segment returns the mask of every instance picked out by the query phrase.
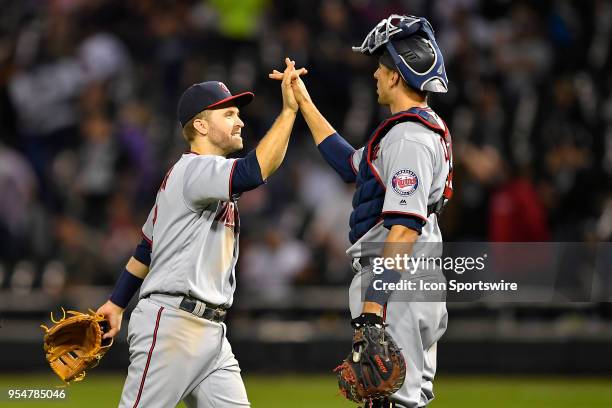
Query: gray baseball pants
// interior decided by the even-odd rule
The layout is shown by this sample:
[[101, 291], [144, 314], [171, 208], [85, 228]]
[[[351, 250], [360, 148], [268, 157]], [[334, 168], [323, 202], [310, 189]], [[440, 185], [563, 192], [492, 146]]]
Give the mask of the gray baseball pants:
[[[441, 338], [447, 328], [447, 312], [445, 302], [433, 301], [410, 301], [410, 294], [395, 291], [391, 296], [386, 308], [386, 321], [389, 325], [387, 330], [401, 349], [407, 365], [406, 376], [404, 384], [391, 398], [398, 407], [409, 408], [425, 407], [434, 399], [433, 382], [436, 370], [437, 341]], [[353, 266], [355, 274], [349, 290], [349, 301], [352, 318], [358, 317], [362, 312], [363, 303], [362, 288], [374, 277], [372, 266], [356, 267], [354, 262]], [[445, 278], [439, 276], [417, 278], [435, 281]]]
[[121, 408], [131, 407], [164, 408], [175, 407], [181, 400], [190, 408], [209, 408], [250, 407], [237, 360], [225, 335], [226, 325], [197, 317], [178, 308], [182, 297], [158, 294], [154, 294], [139, 301], [131, 316], [128, 329], [130, 363], [119, 406]]

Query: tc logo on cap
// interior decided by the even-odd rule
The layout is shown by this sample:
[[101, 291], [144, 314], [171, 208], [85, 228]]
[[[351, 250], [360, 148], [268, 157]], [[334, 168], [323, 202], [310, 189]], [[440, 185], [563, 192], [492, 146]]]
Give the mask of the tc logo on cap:
[[218, 83], [220, 87], [225, 93], [230, 94], [230, 91], [229, 90], [223, 82], [220, 82]]

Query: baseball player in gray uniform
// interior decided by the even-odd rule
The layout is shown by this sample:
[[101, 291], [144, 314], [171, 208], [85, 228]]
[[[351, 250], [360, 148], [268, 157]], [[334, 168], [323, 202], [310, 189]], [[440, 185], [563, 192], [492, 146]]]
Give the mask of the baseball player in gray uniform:
[[[401, 388], [389, 398], [367, 400], [366, 407], [398, 407], [413, 408], [426, 406], [433, 398], [433, 381], [436, 368], [436, 344], [446, 330], [447, 318], [445, 303], [438, 298], [414, 297], [409, 293], [379, 290], [381, 283], [393, 283], [403, 279], [420, 279], [443, 283], [444, 277], [441, 270], [419, 270], [413, 274], [401, 269], [386, 269], [380, 274], [373, 274], [374, 258], [383, 256], [391, 258], [403, 254], [430, 257], [440, 256], [442, 238], [437, 216], [452, 194], [452, 162], [451, 139], [447, 126], [427, 104], [428, 92], [447, 92], [447, 80], [442, 55], [435, 41], [433, 29], [425, 18], [393, 15], [382, 21], [369, 33], [361, 46], [353, 50], [379, 57], [379, 64], [374, 76], [377, 81], [378, 102], [391, 108], [391, 116], [384, 120], [371, 135], [366, 146], [356, 150], [341, 137], [321, 114], [313, 103], [301, 79], [293, 75], [292, 84], [297, 101], [320, 152], [333, 169], [348, 183], [356, 183], [349, 237], [353, 245], [346, 251], [353, 259], [354, 278], [350, 287], [349, 298], [353, 326], [388, 323], [388, 331], [401, 349], [406, 361], [406, 378]], [[283, 73], [272, 71], [270, 78], [283, 79]]]
[[273, 125], [255, 149], [240, 159], [227, 159], [227, 155], [242, 148], [241, 129], [245, 126], [239, 116], [239, 108], [250, 102], [254, 96], [250, 91], [233, 96], [223, 83], [215, 81], [194, 84], [183, 93], [178, 105], [178, 116], [190, 148], [167, 172], [158, 191], [155, 203], [142, 230], [143, 239], [118, 280], [109, 301], [97, 310], [109, 319], [111, 329], [103, 337], [114, 337], [120, 329], [123, 310], [135, 292], [140, 288], [140, 298], [131, 316], [128, 331], [130, 363], [119, 407], [175, 407], [182, 399], [188, 407], [250, 407], [240, 373], [239, 365], [226, 338], [225, 314], [232, 303], [236, 285], [235, 268], [239, 250], [238, 243], [240, 225], [237, 204], [239, 195], [260, 185], [280, 166], [285, 154], [298, 107], [291, 87], [290, 76], [303, 74], [305, 69], [295, 70], [294, 62], [287, 59], [282, 84], [283, 109]]

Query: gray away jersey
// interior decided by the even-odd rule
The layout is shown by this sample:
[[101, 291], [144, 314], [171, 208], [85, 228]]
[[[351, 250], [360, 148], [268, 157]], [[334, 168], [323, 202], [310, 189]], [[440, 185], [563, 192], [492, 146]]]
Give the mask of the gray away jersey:
[[185, 153], [167, 173], [157, 194], [156, 201], [142, 230], [143, 234], [152, 244], [150, 270], [143, 283], [140, 294], [141, 298], [153, 293], [187, 295], [215, 305], [231, 306], [235, 287], [235, 267], [238, 256], [239, 219], [237, 205], [231, 197], [231, 176], [236, 160], [212, 155], [198, 155], [194, 153]]
[[[427, 215], [427, 206], [436, 202], [442, 197], [451, 159], [444, 144], [440, 140], [440, 135], [417, 122], [408, 121], [395, 125], [380, 142], [378, 154], [373, 161], [373, 166], [386, 188], [382, 213], [404, 214], [416, 216], [427, 221], [414, 247], [414, 254], [419, 256], [423, 253], [429, 256], [438, 256], [441, 245], [422, 245], [427, 242], [443, 242], [436, 214]], [[380, 245], [361, 245], [365, 243], [384, 243], [389, 232], [380, 221], [346, 251], [352, 257], [379, 256]], [[353, 153], [352, 162], [355, 169], [359, 169], [364, 147]], [[443, 121], [432, 111], [428, 111], [441, 127], [445, 128]]]

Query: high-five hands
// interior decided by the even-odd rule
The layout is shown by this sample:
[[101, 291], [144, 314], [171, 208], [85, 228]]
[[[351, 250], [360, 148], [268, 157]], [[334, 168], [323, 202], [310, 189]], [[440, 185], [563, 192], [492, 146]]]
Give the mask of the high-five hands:
[[295, 113], [299, 109], [298, 100], [297, 100], [292, 82], [299, 78], [302, 75], [307, 73], [306, 68], [295, 69], [295, 61], [285, 57], [286, 68], [282, 73], [276, 70], [273, 71], [273, 73], [269, 75], [270, 78], [282, 81], [281, 87], [282, 89], [283, 105], [283, 109], [288, 109]]
[[[285, 58], [285, 62], [287, 66], [283, 73], [275, 69], [269, 74], [269, 78], [283, 81], [283, 100], [286, 106], [292, 110], [297, 111], [298, 105], [301, 106], [312, 101], [303, 81], [301, 80], [300, 76], [308, 73], [307, 68], [300, 68], [299, 70], [295, 70], [295, 61], [290, 60], [289, 58]], [[287, 91], [286, 86], [292, 89], [290, 102], [297, 102], [294, 110], [293, 105], [289, 106], [285, 97]]]

